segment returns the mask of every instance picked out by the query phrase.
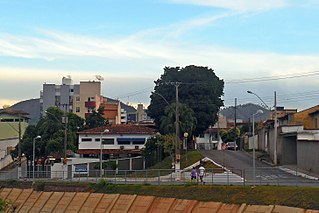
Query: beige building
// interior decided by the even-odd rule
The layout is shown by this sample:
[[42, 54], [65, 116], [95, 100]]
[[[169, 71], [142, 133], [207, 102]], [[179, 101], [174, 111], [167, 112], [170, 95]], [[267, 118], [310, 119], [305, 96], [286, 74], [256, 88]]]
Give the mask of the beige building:
[[81, 81], [80, 84], [79, 94], [75, 94], [74, 96], [74, 100], [73, 105], [74, 113], [83, 118], [85, 118], [92, 113], [93, 110], [97, 110], [100, 106], [100, 105], [103, 101], [103, 97], [101, 97], [101, 82], [99, 81]]

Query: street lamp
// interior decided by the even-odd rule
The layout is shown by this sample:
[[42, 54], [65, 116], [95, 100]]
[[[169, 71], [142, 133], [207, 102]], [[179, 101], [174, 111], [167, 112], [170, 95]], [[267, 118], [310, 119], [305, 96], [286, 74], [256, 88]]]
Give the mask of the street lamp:
[[253, 114], [253, 184], [255, 185], [256, 170], [255, 161], [255, 115], [263, 113], [263, 111], [261, 110], [257, 110], [257, 112]]
[[37, 135], [34, 139], [33, 137], [33, 165], [32, 163], [33, 171], [33, 181], [34, 181], [35, 167], [35, 143], [36, 139], [41, 139], [41, 136], [38, 135], [38, 137]]
[[183, 134], [184, 138], [184, 148], [186, 151], [186, 168], [188, 164], [187, 149], [188, 149], [187, 144], [187, 139], [189, 135], [187, 132], [184, 132], [184, 136]]
[[100, 175], [101, 179], [103, 175], [102, 163], [103, 157], [102, 159], [103, 153], [103, 149], [102, 136], [103, 134], [109, 132], [108, 128], [107, 130], [106, 128], [104, 131], [100, 133]]
[[[276, 166], [277, 164], [277, 128], [278, 124], [277, 119], [277, 106], [276, 101], [277, 103], [276, 98], [276, 90], [274, 93], [274, 157], [273, 161]], [[264, 105], [268, 108], [269, 111], [272, 111], [270, 107], [255, 93], [254, 93], [251, 91], [247, 91], [247, 93], [255, 95], [258, 99], [262, 101]]]

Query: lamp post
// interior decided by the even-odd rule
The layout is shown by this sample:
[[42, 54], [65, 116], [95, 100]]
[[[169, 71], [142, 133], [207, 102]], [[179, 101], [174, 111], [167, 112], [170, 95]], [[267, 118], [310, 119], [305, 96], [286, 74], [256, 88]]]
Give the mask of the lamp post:
[[[273, 161], [276, 166], [277, 164], [277, 128], [278, 124], [277, 119], [277, 106], [276, 102], [277, 104], [276, 95], [276, 90], [274, 93], [274, 157]], [[247, 91], [247, 93], [255, 95], [258, 99], [262, 101], [263, 104], [267, 107], [269, 111], [272, 111], [270, 107], [255, 93], [251, 91]]]
[[103, 149], [102, 136], [103, 134], [109, 132], [108, 128], [107, 130], [106, 128], [104, 131], [100, 133], [100, 176], [102, 179], [103, 173], [103, 167], [102, 169], [103, 163], [102, 165], [103, 157], [102, 159], [103, 153]]
[[255, 115], [263, 113], [263, 111], [261, 110], [257, 110], [257, 112], [253, 114], [253, 184], [255, 185], [256, 170], [255, 159], [255, 118], [254, 120], [255, 116]]
[[38, 137], [37, 135], [34, 139], [33, 137], [33, 161], [32, 165], [33, 169], [32, 167], [33, 171], [33, 178], [32, 176], [34, 182], [35, 167], [35, 143], [36, 139], [41, 139], [41, 136], [38, 135]]
[[189, 135], [187, 132], [184, 132], [184, 136], [183, 134], [184, 138], [184, 148], [186, 152], [186, 168], [188, 164], [187, 150], [188, 150], [187, 144], [188, 146], [187, 141], [187, 139]]

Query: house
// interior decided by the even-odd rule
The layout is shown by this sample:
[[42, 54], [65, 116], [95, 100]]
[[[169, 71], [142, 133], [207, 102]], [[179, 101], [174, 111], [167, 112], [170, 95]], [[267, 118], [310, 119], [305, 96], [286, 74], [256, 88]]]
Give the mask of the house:
[[220, 151], [221, 147], [222, 141], [219, 134], [219, 130], [227, 128], [227, 121], [226, 117], [220, 114], [219, 113], [217, 123], [212, 127], [210, 127], [205, 131], [197, 137], [195, 139], [196, 143], [195, 143], [198, 149], [206, 149], [204, 150], [219, 149]]
[[[283, 116], [278, 118], [278, 122], [276, 146], [277, 162], [282, 165], [287, 164], [292, 164], [297, 166], [298, 168], [314, 172], [319, 173], [319, 160], [317, 150], [319, 150], [319, 105], [297, 112], [291, 111]], [[258, 131], [258, 149], [263, 150], [268, 152], [272, 160], [274, 159], [275, 151], [273, 121], [266, 121]]]
[[78, 132], [79, 138], [79, 142], [78, 153], [83, 157], [98, 157], [102, 151], [103, 155], [103, 159], [116, 158], [135, 156], [141, 155], [147, 141], [147, 139], [155, 135], [155, 130], [151, 128], [139, 125], [127, 124], [113, 124], [113, 125], [95, 128]]

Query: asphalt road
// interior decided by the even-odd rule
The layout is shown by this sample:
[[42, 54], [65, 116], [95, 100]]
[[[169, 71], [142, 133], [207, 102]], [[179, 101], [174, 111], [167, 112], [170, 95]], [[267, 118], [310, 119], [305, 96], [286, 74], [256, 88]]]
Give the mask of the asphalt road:
[[205, 156], [211, 159], [217, 163], [224, 166], [231, 171], [242, 177], [246, 180], [247, 184], [266, 185], [287, 185], [314, 186], [319, 186], [319, 180], [314, 180], [308, 179], [303, 177], [291, 174], [282, 170], [277, 167], [272, 166], [256, 159], [255, 178], [253, 178], [253, 159], [251, 153], [247, 153], [242, 151], [220, 150], [201, 150], [201, 153]]

